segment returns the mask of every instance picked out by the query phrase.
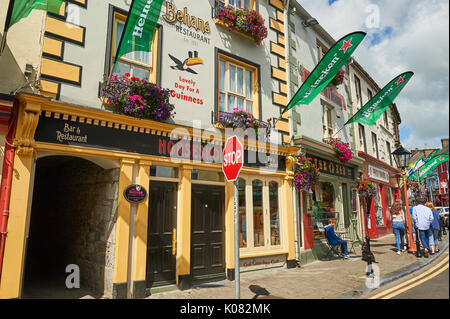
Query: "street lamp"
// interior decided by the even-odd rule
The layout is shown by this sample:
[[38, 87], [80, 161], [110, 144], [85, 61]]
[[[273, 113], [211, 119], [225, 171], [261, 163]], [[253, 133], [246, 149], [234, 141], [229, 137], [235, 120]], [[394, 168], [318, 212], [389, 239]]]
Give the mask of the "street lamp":
[[[401, 168], [402, 172], [403, 187], [406, 207], [406, 211], [408, 226], [408, 231], [409, 247], [408, 252], [412, 253], [416, 252], [416, 253], [420, 254], [419, 250], [415, 246], [413, 237], [412, 232], [412, 224], [410, 211], [407, 190], [407, 186], [406, 169], [408, 166], [411, 155], [411, 152], [410, 152], [401, 146], [392, 153], [392, 154], [397, 165], [397, 167]], [[416, 237], [418, 240], [418, 234], [416, 230]]]

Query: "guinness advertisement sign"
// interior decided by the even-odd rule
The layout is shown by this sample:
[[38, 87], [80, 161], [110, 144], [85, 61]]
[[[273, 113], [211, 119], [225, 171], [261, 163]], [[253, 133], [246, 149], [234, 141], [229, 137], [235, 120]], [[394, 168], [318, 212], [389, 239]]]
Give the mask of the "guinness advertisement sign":
[[[178, 160], [188, 160], [212, 163], [222, 164], [222, 156], [223, 150], [221, 145], [196, 142], [180, 138], [172, 139], [168, 136], [136, 132], [132, 130], [123, 129], [106, 126], [75, 122], [69, 120], [57, 119], [52, 117], [40, 116], [38, 126], [36, 130], [35, 137], [36, 141], [56, 144], [80, 146], [99, 149], [168, 157]], [[257, 153], [253, 151], [244, 150], [244, 166], [255, 168], [263, 168], [281, 171], [285, 171], [285, 157], [273, 154]]]
[[318, 157], [310, 155], [305, 156], [311, 158], [313, 162], [317, 167], [321, 173], [351, 179], [355, 179], [354, 168], [348, 166], [341, 163], [336, 162]]

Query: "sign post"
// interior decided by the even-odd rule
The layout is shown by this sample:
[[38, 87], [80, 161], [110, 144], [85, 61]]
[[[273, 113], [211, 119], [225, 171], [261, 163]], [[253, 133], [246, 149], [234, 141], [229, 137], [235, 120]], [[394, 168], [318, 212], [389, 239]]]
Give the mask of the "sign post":
[[240, 300], [240, 272], [239, 243], [239, 212], [238, 207], [239, 203], [238, 184], [238, 177], [244, 161], [244, 153], [243, 146], [235, 134], [234, 136], [227, 139], [223, 152], [223, 159], [222, 170], [228, 182], [234, 182], [234, 209], [235, 251], [235, 298]]

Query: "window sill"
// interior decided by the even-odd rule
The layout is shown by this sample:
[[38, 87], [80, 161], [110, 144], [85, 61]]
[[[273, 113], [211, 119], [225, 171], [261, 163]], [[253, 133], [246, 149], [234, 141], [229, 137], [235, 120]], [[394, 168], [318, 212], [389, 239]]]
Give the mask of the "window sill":
[[[255, 40], [250, 36], [233, 28], [234, 27], [230, 27], [230, 32], [232, 32], [245, 38], [256, 44]], [[226, 29], [228, 29], [228, 27], [224, 22], [217, 18], [215, 20], [215, 24], [220, 26]]]

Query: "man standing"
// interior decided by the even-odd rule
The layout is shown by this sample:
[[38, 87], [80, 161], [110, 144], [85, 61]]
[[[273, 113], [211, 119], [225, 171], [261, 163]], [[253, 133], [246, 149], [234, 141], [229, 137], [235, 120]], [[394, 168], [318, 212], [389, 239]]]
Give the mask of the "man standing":
[[424, 205], [426, 203], [426, 199], [420, 197], [417, 201], [418, 205], [414, 207], [413, 212], [413, 217], [414, 223], [419, 231], [420, 239], [424, 248], [424, 255], [427, 259], [429, 255], [428, 249], [429, 251], [429, 244], [428, 240], [430, 233], [430, 227], [434, 219], [432, 210]]

